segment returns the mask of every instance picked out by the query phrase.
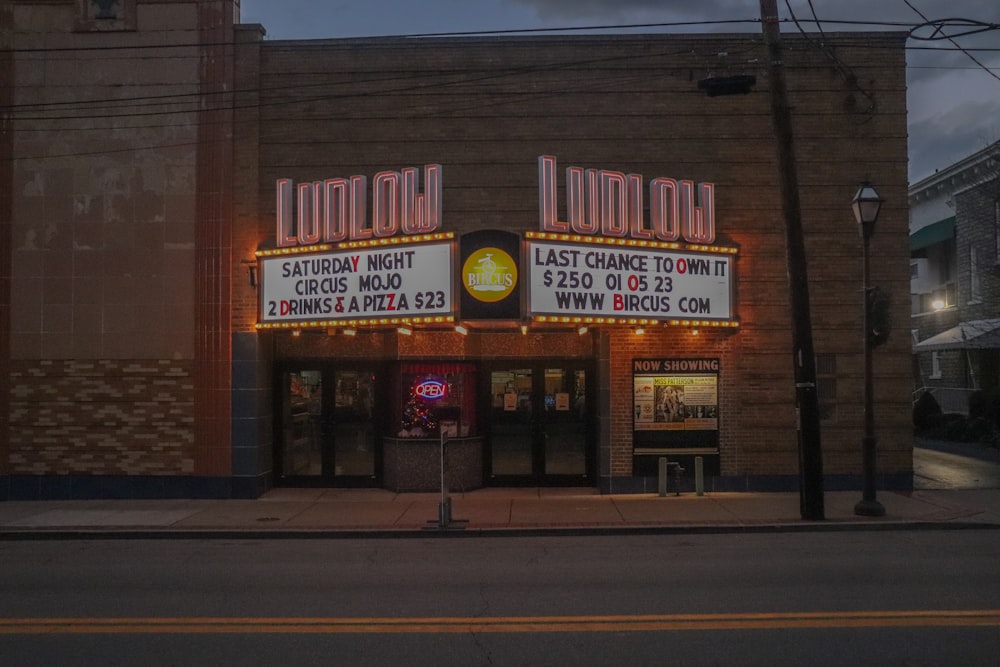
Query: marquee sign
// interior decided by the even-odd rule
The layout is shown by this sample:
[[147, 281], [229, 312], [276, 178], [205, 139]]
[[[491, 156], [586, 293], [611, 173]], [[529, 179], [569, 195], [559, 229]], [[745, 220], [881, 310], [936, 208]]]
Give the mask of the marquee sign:
[[257, 252], [260, 281], [258, 329], [438, 322], [454, 322], [460, 311], [463, 320], [516, 321], [525, 317], [555, 323], [640, 324], [657, 321], [685, 326], [737, 326], [734, 304], [735, 248], [716, 245], [714, 184], [655, 177], [645, 187], [642, 175], [572, 166], [565, 169], [565, 221], [558, 218], [556, 157], [543, 155], [538, 158], [540, 231], [521, 235], [497, 230], [481, 230], [463, 235], [459, 257], [452, 233], [441, 233], [442, 168], [434, 164], [376, 173], [370, 190], [372, 214], [367, 218], [368, 182], [364, 175], [300, 183], [285, 179], [277, 180], [276, 249]]
[[397, 324], [401, 322], [453, 322], [456, 308], [453, 287], [453, 243], [451, 234], [426, 235], [430, 241], [371, 245], [356, 243], [343, 250], [322, 252], [297, 252], [287, 249], [259, 253], [260, 281], [260, 306], [258, 328], [369, 324]]
[[[675, 320], [726, 321], [734, 319], [732, 288], [733, 254], [680, 251], [648, 247], [589, 242], [555, 242], [544, 240], [528, 240], [527, 248], [528, 315], [550, 321], [595, 321], [614, 322]], [[547, 236], [529, 234], [529, 239]]]

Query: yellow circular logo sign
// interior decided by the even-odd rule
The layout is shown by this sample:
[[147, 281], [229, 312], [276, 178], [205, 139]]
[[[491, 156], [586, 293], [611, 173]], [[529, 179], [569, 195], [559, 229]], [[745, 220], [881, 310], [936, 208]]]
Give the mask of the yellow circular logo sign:
[[514, 289], [517, 283], [517, 267], [512, 257], [502, 250], [494, 247], [485, 247], [477, 250], [470, 255], [464, 264], [462, 271], [463, 284], [467, 292], [474, 298], [480, 301], [490, 303], [499, 301], [507, 297]]

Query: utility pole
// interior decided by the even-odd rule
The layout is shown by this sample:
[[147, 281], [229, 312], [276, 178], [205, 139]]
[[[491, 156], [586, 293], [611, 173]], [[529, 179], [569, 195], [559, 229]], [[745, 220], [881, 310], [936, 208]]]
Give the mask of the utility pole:
[[760, 0], [762, 31], [768, 53], [772, 117], [777, 143], [777, 152], [783, 213], [785, 218], [786, 254], [793, 332], [793, 358], [797, 408], [800, 487], [800, 512], [803, 520], [824, 520], [824, 503], [821, 437], [808, 282], [792, 126], [786, 86], [776, 0]]

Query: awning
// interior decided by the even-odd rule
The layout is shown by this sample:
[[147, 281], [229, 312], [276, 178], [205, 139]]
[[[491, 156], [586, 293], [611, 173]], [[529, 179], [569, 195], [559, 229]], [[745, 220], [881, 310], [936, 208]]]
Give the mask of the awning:
[[920, 229], [909, 236], [910, 246], [910, 252], [922, 249], [954, 237], [955, 221], [955, 216], [951, 217], [926, 226]]
[[970, 349], [1000, 349], [1000, 318], [962, 322], [957, 326], [929, 338], [914, 345], [913, 352], [919, 352]]

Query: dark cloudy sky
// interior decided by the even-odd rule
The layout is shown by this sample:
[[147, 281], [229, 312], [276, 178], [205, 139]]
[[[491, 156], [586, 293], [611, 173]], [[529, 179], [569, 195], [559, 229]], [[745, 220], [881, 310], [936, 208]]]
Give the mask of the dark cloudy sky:
[[[242, 22], [264, 24], [268, 39], [305, 39], [613, 25], [689, 21], [738, 21], [759, 18], [759, 2], [749, 0], [242, 0]], [[908, 41], [908, 93], [911, 183], [1000, 140], [1000, 29], [956, 39], [966, 49], [994, 49], [970, 53], [993, 73], [987, 72], [948, 41], [928, 42], [913, 40]], [[863, 29], [835, 21], [897, 22], [912, 26], [925, 22], [921, 14], [931, 19], [958, 18], [1000, 23], [1000, 0], [811, 0], [790, 0], [791, 10], [800, 21], [813, 20], [813, 9], [825, 31]], [[733, 23], [654, 30], [685, 31], [759, 31], [759, 25]], [[778, 0], [779, 13], [785, 18], [791, 17], [785, 0]], [[950, 50], [929, 51], [912, 48], [928, 46]], [[795, 31], [793, 24], [782, 24], [782, 31]]]

